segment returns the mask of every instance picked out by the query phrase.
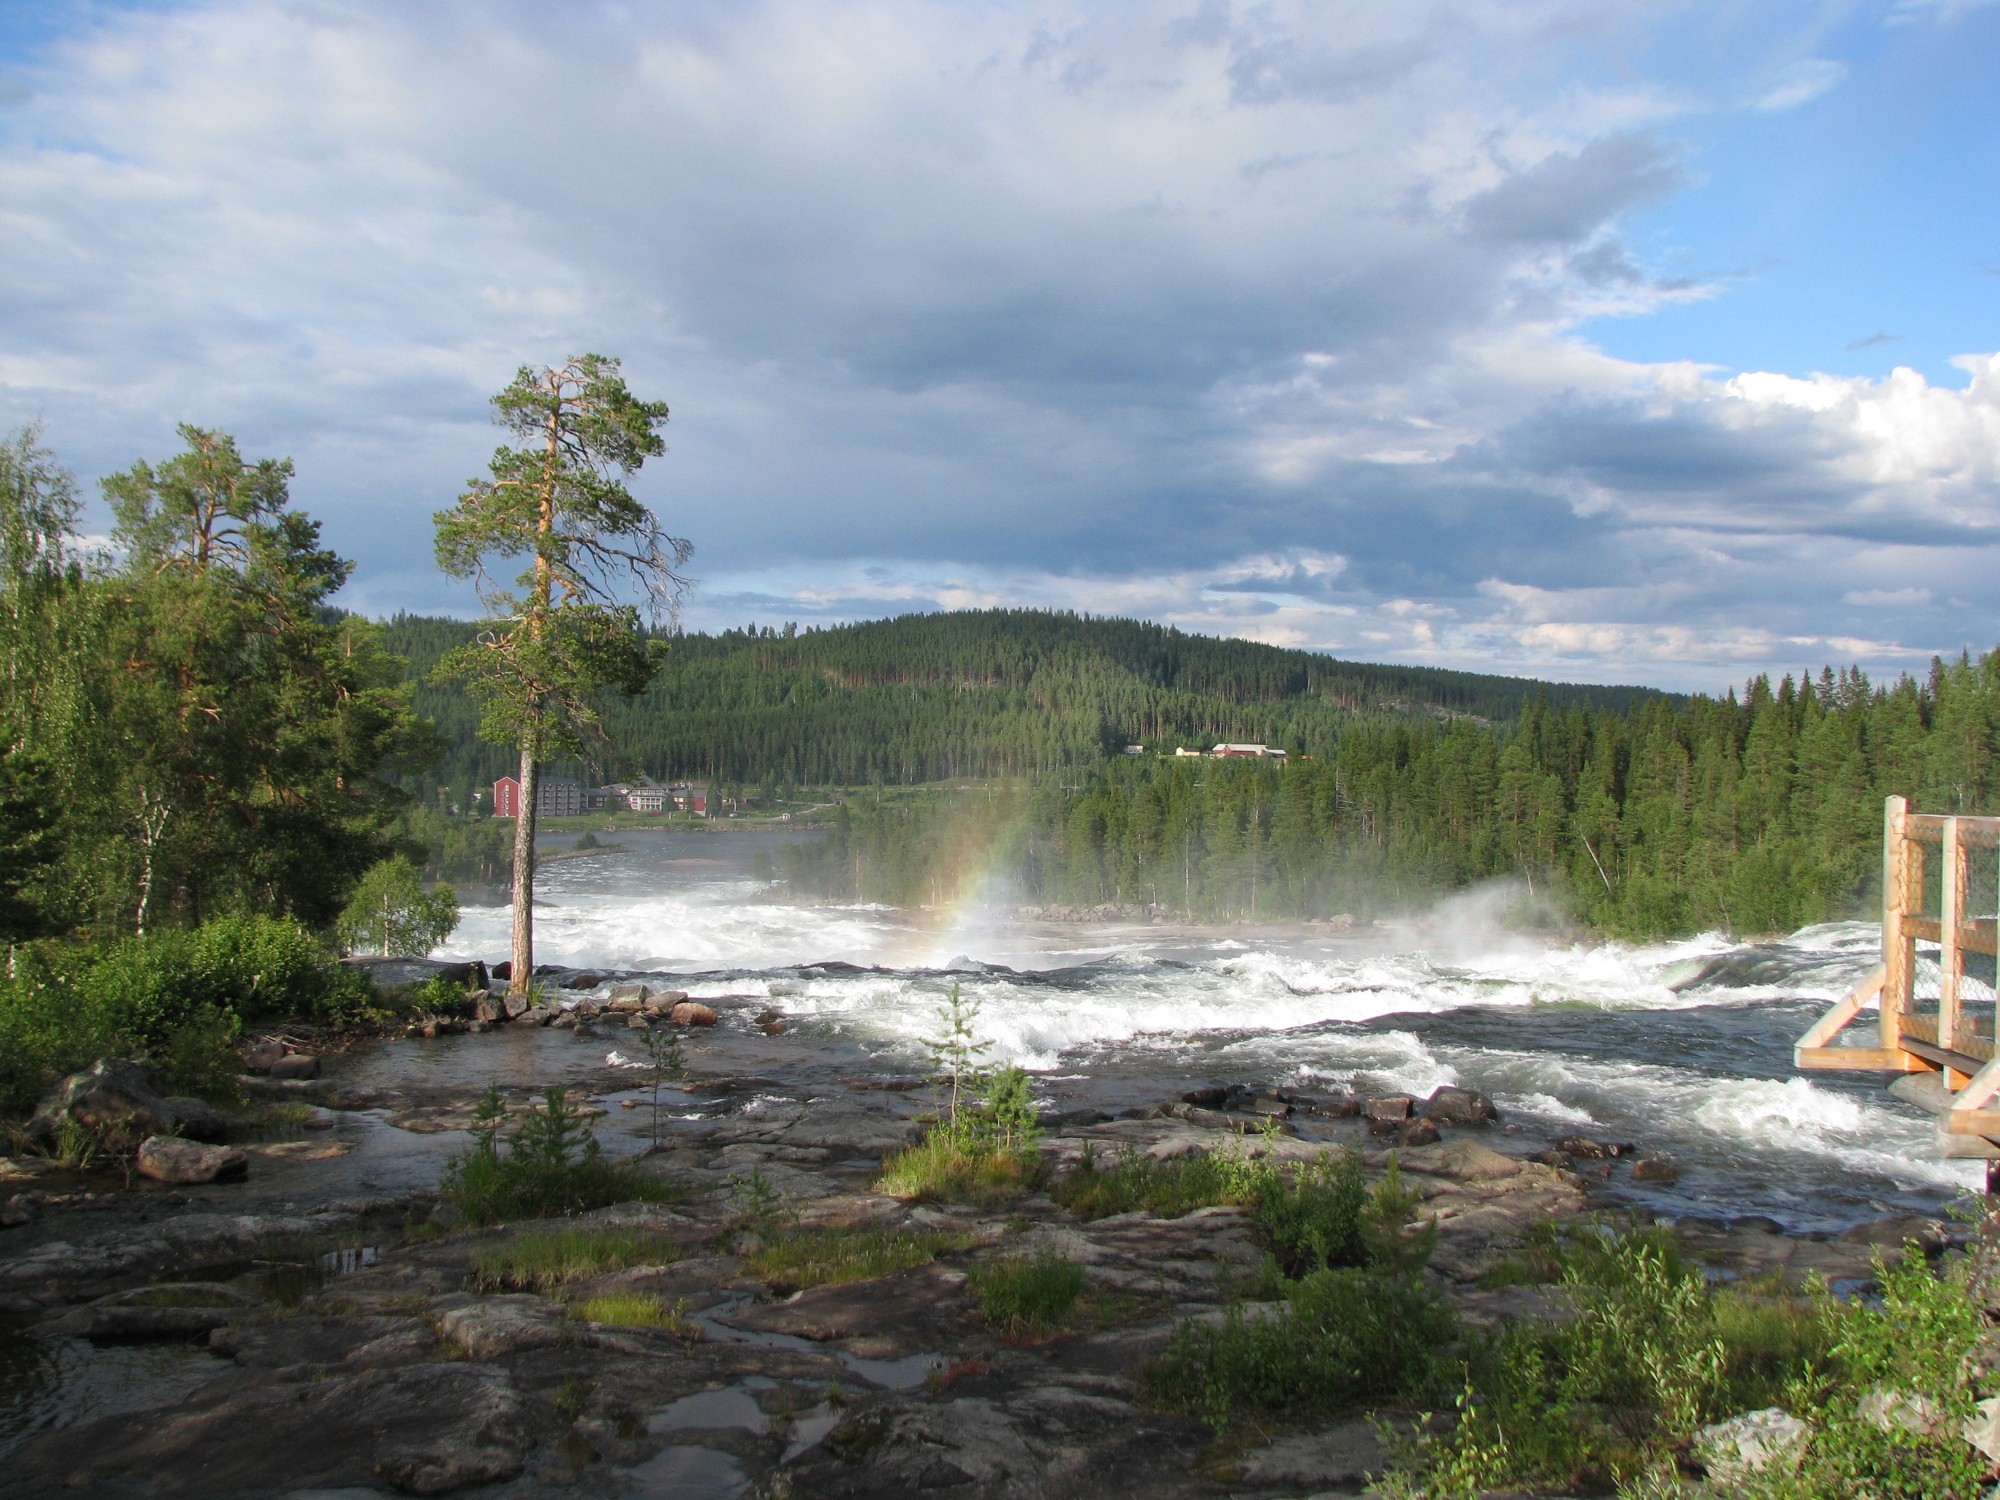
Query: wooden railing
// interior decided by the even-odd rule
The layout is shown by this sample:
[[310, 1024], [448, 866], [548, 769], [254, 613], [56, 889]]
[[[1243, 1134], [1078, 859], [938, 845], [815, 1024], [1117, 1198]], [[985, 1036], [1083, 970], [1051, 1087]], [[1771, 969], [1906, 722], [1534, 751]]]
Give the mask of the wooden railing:
[[[1800, 1069], [1865, 1069], [1926, 1076], [1916, 1088], [1897, 1087], [1896, 1092], [1938, 1111], [1946, 1135], [1990, 1138], [2000, 1150], [2000, 1110], [1992, 1107], [2000, 1089], [2000, 1058], [1996, 1058], [1996, 1027], [2000, 1027], [2000, 997], [1968, 1008], [1966, 955], [2000, 953], [2000, 926], [1994, 913], [1968, 911], [1972, 850], [1986, 851], [1988, 859], [2000, 859], [2000, 818], [1913, 814], [1902, 797], [1890, 797], [1885, 808], [1882, 963], [1797, 1041], [1794, 1061]], [[1879, 1009], [1879, 1033], [1875, 1046], [1833, 1045], [1871, 1002]], [[1937, 945], [1935, 996], [1917, 946], [1920, 942]], [[1934, 913], [1926, 900], [1933, 858], [1936, 862], [1938, 902]]]

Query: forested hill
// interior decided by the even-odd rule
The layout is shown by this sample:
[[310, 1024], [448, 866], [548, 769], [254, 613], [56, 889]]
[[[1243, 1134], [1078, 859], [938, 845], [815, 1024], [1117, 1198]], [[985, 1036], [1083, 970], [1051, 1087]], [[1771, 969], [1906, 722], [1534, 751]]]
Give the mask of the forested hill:
[[[606, 704], [605, 725], [623, 765], [607, 763], [602, 771], [829, 784], [1031, 773], [1095, 761], [1129, 741], [1164, 747], [1242, 739], [1323, 752], [1360, 716], [1411, 714], [1510, 720], [1531, 700], [1621, 713], [1658, 694], [1647, 688], [1568, 685], [1423, 667], [1358, 664], [1238, 639], [1215, 639], [1138, 621], [1027, 609], [925, 614], [805, 631], [767, 627], [675, 636], [664, 673], [642, 698]], [[418, 689], [417, 709], [436, 721], [449, 749], [435, 780], [463, 790], [502, 773], [508, 753], [475, 740], [475, 712], [459, 688], [423, 685]], [[400, 615], [388, 625], [386, 646], [407, 659], [418, 678], [474, 628], [456, 620]]]

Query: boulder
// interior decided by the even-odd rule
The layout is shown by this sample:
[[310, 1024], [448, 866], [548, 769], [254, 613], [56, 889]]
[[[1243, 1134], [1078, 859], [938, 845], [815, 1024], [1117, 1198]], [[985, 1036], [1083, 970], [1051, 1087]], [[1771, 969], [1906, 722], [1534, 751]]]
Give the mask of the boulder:
[[785, 1014], [771, 1008], [759, 1013], [754, 1022], [760, 1032], [766, 1035], [780, 1035], [786, 1030]]
[[567, 1333], [567, 1312], [564, 1306], [529, 1293], [485, 1297], [457, 1296], [434, 1303], [439, 1337], [474, 1360], [488, 1360], [561, 1342]]
[[533, 1007], [533, 1002], [528, 993], [509, 990], [504, 995], [501, 1002], [505, 1018], [511, 1020], [520, 1016]]
[[285, 1046], [280, 1040], [270, 1039], [255, 1044], [246, 1051], [243, 1059], [245, 1070], [254, 1075], [267, 1074], [273, 1065], [287, 1054]]
[[274, 1061], [267, 1071], [272, 1078], [305, 1080], [319, 1077], [320, 1065], [317, 1055], [306, 1052], [292, 1052]]
[[687, 992], [676, 990], [665, 990], [651, 993], [643, 1006], [646, 1012], [653, 1015], [662, 1015], [670, 1013], [673, 1007], [688, 1000]]
[[1677, 1182], [1680, 1174], [1678, 1166], [1669, 1158], [1662, 1156], [1645, 1156], [1633, 1162], [1632, 1173], [1633, 1181], [1670, 1185]]
[[209, 1142], [220, 1142], [225, 1139], [229, 1127], [227, 1117], [220, 1111], [203, 1100], [186, 1096], [167, 1096], [164, 1102], [177, 1118], [179, 1134], [190, 1139]]
[[602, 974], [592, 971], [579, 971], [570, 974], [560, 981], [560, 987], [566, 990], [586, 990], [595, 988], [605, 982], [605, 978]]
[[137, 1152], [137, 1168], [141, 1175], [166, 1183], [185, 1185], [240, 1179], [247, 1174], [248, 1160], [245, 1153], [235, 1149], [203, 1144], [174, 1137], [155, 1135], [142, 1142]]
[[1492, 1122], [1498, 1118], [1498, 1112], [1489, 1097], [1479, 1091], [1444, 1085], [1434, 1091], [1427, 1102], [1424, 1112], [1426, 1118], [1441, 1124], [1480, 1124]]
[[172, 1100], [159, 1094], [147, 1070], [139, 1062], [123, 1059], [102, 1059], [89, 1069], [65, 1078], [40, 1104], [27, 1126], [29, 1136], [38, 1140], [50, 1140], [66, 1120], [100, 1132], [125, 1132], [128, 1138], [179, 1133], [220, 1137], [222, 1116], [196, 1100]]
[[1404, 1122], [1397, 1130], [1397, 1143], [1404, 1147], [1420, 1147], [1436, 1144], [1440, 1139], [1440, 1132], [1436, 1123], [1427, 1118], [1417, 1118]]
[[1772, 1464], [1792, 1458], [1812, 1430], [1806, 1423], [1776, 1407], [1742, 1414], [1700, 1430], [1693, 1441], [1693, 1454], [1705, 1469], [1710, 1483], [1727, 1491], [1739, 1488]]
[[717, 1015], [713, 1008], [700, 1002], [684, 1001], [673, 1006], [666, 1017], [671, 1024], [683, 1027], [703, 1027], [712, 1026], [716, 1023]]
[[1589, 1160], [1601, 1160], [1619, 1158], [1631, 1153], [1634, 1148], [1629, 1144], [1605, 1142], [1581, 1136], [1573, 1136], [1558, 1141], [1555, 1150], [1573, 1158]]
[[506, 983], [511, 981], [512, 968], [511, 960], [503, 960], [488, 967], [489, 982]]
[[1283, 1118], [1291, 1115], [1292, 1107], [1288, 1101], [1273, 1094], [1265, 1094], [1252, 1097], [1248, 1102], [1246, 1107], [1249, 1113], [1278, 1118]]
[[558, 1012], [550, 1006], [538, 1004], [525, 1009], [515, 1019], [517, 1025], [541, 1026], [549, 1024]]
[[629, 1015], [627, 1022], [627, 1029], [645, 1031], [651, 1029], [651, 1023], [643, 1013], [634, 1012]]
[[1201, 1108], [1210, 1109], [1220, 1109], [1227, 1102], [1229, 1090], [1222, 1085], [1213, 1085], [1190, 1090], [1182, 1095], [1182, 1102]]
[[1390, 1095], [1367, 1098], [1363, 1106], [1363, 1114], [1371, 1121], [1402, 1121], [1411, 1118], [1414, 1102], [1410, 1095]]
[[651, 994], [649, 987], [641, 983], [629, 982], [612, 986], [606, 1001], [608, 1008], [629, 1009], [634, 1005], [643, 1006]]

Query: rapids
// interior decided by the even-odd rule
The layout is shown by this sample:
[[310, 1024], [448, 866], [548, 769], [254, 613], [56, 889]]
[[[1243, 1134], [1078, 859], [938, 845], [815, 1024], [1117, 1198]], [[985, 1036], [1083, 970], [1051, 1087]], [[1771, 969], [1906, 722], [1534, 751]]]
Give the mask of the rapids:
[[[1895, 1211], [1931, 1211], [1980, 1179], [1978, 1166], [1935, 1157], [1927, 1117], [1891, 1098], [1873, 1075], [1797, 1075], [1790, 1066], [1791, 1041], [1876, 961], [1872, 924], [1833, 923], [1753, 946], [1710, 935], [1664, 945], [1554, 945], [1498, 927], [1494, 902], [1476, 893], [1446, 901], [1416, 922], [1349, 933], [1305, 925], [1253, 928], [1050, 924], [1018, 921], [997, 903], [935, 912], [785, 904], [752, 871], [764, 835], [660, 831], [620, 832], [626, 851], [547, 864], [538, 883], [537, 958], [547, 964], [674, 976], [682, 988], [763, 997], [787, 1014], [794, 1039], [872, 1055], [884, 1068], [918, 1069], [951, 985], [979, 1006], [973, 1024], [989, 1062], [1014, 1061], [1036, 1073], [1043, 1101], [1058, 1107], [1138, 1107], [1209, 1081], [1423, 1093], [1452, 1082], [1492, 1094], [1513, 1134], [1550, 1140], [1572, 1133], [1633, 1142], [1682, 1164], [1679, 1184], [1612, 1189], [1659, 1214], [1763, 1214], [1796, 1229], [1830, 1229]], [[443, 955], [497, 958], [506, 952], [509, 909], [472, 906]]]

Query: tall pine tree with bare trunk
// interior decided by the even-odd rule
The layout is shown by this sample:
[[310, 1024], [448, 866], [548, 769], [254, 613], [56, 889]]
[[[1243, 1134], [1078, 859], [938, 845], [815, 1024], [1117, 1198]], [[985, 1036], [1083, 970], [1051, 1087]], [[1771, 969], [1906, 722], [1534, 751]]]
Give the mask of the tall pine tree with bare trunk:
[[[664, 449], [665, 402], [641, 402], [625, 386], [617, 359], [585, 353], [557, 367], [524, 366], [493, 400], [495, 419], [513, 438], [494, 452], [487, 478], [471, 480], [455, 506], [435, 515], [438, 565], [450, 576], [474, 578], [490, 617], [474, 641], [441, 661], [438, 675], [463, 678], [482, 705], [481, 736], [518, 747], [520, 796], [515, 835], [510, 991], [525, 994], [533, 975], [534, 846], [539, 763], [580, 748], [599, 723], [595, 702], [605, 690], [636, 695], [655, 676], [664, 644], [642, 628], [673, 616], [686, 583], [679, 570], [692, 552], [689, 542], [667, 535], [654, 514], [631, 494], [624, 480]], [[494, 566], [521, 559], [524, 569], [511, 582], [495, 578]]]

